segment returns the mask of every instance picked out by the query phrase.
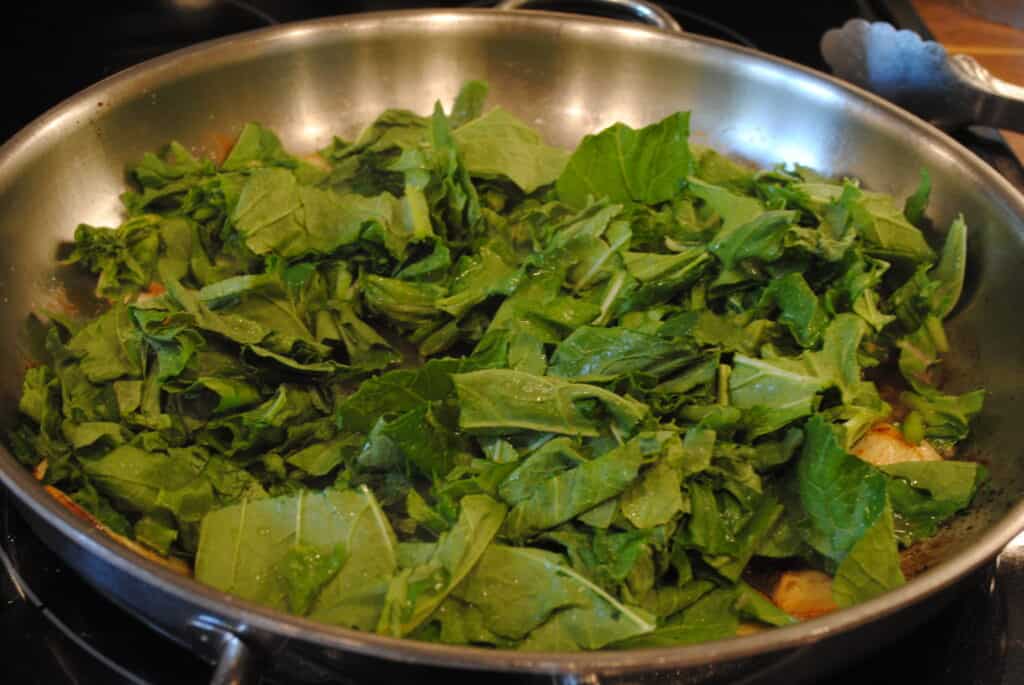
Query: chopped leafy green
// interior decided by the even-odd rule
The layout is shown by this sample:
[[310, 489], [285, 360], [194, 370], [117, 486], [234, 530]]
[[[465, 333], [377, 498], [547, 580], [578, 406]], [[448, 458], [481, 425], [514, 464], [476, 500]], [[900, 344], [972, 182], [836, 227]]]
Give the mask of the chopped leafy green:
[[95, 275], [95, 303], [34, 318], [30, 335], [38, 356], [25, 373], [17, 420], [4, 434], [14, 456], [112, 533], [191, 565], [198, 581], [250, 601], [343, 627], [418, 640], [525, 650], [582, 650], [691, 644], [796, 621], [760, 591], [765, 562], [826, 571], [837, 607], [866, 601], [901, 584], [900, 549], [932, 535], [971, 503], [988, 476], [983, 466], [950, 458], [876, 466], [854, 455], [864, 434], [892, 433], [948, 457], [965, 441], [984, 405], [984, 390], [941, 388], [943, 358], [957, 352], [945, 331], [970, 274], [967, 224], [958, 216], [938, 252], [928, 228], [929, 176], [906, 202], [798, 167], [759, 171], [691, 143], [685, 111], [638, 129], [620, 123], [585, 137], [574, 151], [558, 149], [507, 109], [486, 107], [487, 84], [472, 80], [447, 110], [438, 103], [429, 115], [387, 109], [352, 141], [335, 138], [314, 157], [292, 154], [272, 130], [248, 123], [222, 163], [200, 158], [175, 141], [130, 169], [124, 219], [114, 228], [80, 225], [64, 263]]

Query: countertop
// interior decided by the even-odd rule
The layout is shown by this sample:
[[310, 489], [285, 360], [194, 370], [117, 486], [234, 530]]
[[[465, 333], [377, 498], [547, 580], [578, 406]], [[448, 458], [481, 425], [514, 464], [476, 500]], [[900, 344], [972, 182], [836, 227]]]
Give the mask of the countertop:
[[[987, 20], [963, 9], [962, 4], [948, 0], [913, 0], [913, 5], [937, 41], [943, 44], [949, 53], [963, 53], [973, 57], [997, 77], [1024, 86], [1024, 30]], [[1003, 131], [1004, 136], [1019, 159], [1024, 161], [1024, 135], [1015, 132]]]

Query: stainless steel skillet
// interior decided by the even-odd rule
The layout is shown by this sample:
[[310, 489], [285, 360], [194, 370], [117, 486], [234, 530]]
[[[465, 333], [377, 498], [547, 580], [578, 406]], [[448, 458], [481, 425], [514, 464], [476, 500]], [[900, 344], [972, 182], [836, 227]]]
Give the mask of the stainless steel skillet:
[[773, 663], [776, 671], [826, 663], [893, 636], [908, 625], [926, 618], [970, 571], [992, 559], [1024, 526], [1024, 506], [1017, 504], [1024, 489], [1024, 409], [1018, 401], [1024, 370], [1017, 300], [1024, 289], [1024, 199], [981, 161], [945, 135], [893, 106], [833, 79], [771, 57], [703, 38], [570, 15], [483, 11], [432, 11], [359, 15], [281, 26], [204, 44], [134, 67], [72, 98], [37, 120], [0, 148], [0, 327], [8, 352], [0, 357], [0, 414], [14, 413], [23, 369], [15, 349], [29, 311], [46, 303], [66, 274], [56, 267], [56, 249], [78, 222], [116, 223], [125, 166], [171, 139], [213, 153], [248, 120], [259, 120], [280, 132], [290, 149], [313, 150], [335, 132], [351, 134], [386, 106], [428, 111], [435, 99], [449, 100], [465, 79], [489, 80], [494, 100], [540, 129], [551, 142], [571, 147], [584, 134], [620, 120], [638, 126], [678, 110], [692, 110], [696, 140], [763, 165], [795, 161], [829, 174], [859, 176], [872, 188], [902, 196], [912, 191], [922, 166], [931, 170], [934, 186], [931, 217], [941, 229], [961, 210], [972, 228], [969, 288], [952, 324], [951, 388], [984, 385], [990, 392], [974, 450], [991, 468], [993, 483], [975, 509], [918, 552], [927, 570], [898, 591], [849, 610], [785, 629], [692, 647], [588, 654], [520, 653], [402, 641], [325, 626], [249, 604], [171, 574], [126, 552], [64, 512], [5, 451], [0, 450], [0, 475], [41, 537], [97, 588], [178, 641], [227, 666], [244, 666], [250, 653], [283, 663], [309, 658], [351, 675], [388, 668], [397, 682], [410, 664], [494, 672], [523, 672], [577, 682], [580, 678], [667, 669], [680, 681], [709, 682], [744, 676]]

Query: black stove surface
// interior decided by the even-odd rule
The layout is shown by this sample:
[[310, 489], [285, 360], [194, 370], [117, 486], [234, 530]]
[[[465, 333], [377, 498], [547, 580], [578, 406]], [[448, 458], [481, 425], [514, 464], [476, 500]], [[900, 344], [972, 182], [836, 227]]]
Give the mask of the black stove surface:
[[[45, 1], [5, 11], [15, 13], [0, 53], [32, 75], [10, 91], [0, 112], [0, 141], [7, 139], [45, 110], [83, 88], [132, 64], [205, 40], [283, 22], [341, 13], [420, 7], [488, 6], [490, 2], [318, 2], [314, 0], [109, 0], [103, 3], [77, 3], [57, 7]], [[139, 683], [157, 685], [207, 682], [213, 668], [96, 593], [50, 551], [28, 528], [0, 486], [0, 682], [22, 685], [77, 685]], [[891, 684], [968, 685], [1013, 685], [1024, 682], [1024, 627], [1007, 608], [1024, 604], [1024, 547], [1011, 551], [964, 582], [962, 592], [924, 626], [818, 681], [838, 685]], [[824, 70], [817, 42], [825, 31], [858, 16], [925, 31], [906, 0], [836, 0], [825, 3], [751, 3], [746, 0], [705, 0], [662, 4], [690, 31], [752, 47]], [[1024, 170], [997, 136], [965, 133], [958, 138], [1024, 191]], [[271, 664], [264, 683], [326, 683], [330, 677], [312, 667], [306, 672], [275, 673]], [[631, 679], [627, 682], [672, 682], [671, 675]], [[798, 673], [785, 673], [778, 682], [802, 683]], [[547, 3], [559, 9], [574, 10], [573, 3]], [[375, 682], [388, 682], [385, 673]]]

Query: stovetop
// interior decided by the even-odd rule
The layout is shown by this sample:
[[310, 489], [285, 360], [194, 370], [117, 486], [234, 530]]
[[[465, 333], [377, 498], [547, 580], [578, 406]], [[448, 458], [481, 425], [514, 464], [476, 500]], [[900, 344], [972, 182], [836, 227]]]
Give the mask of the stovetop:
[[[309, 0], [114, 0], [58, 6], [42, 0], [15, 8], [0, 50], [7, 64], [32, 73], [8, 93], [0, 113], [0, 142], [8, 138], [46, 109], [87, 86], [130, 65], [196, 42], [279, 23], [340, 13], [420, 7], [489, 6], [490, 2], [332, 2]], [[22, 685], [167, 684], [208, 682], [213, 667], [142, 623], [91, 589], [31, 532], [0, 486], [0, 681]], [[957, 597], [923, 626], [820, 681], [836, 685], [928, 683], [932, 685], [1009, 685], [1024, 682], [1024, 619], [1015, 617], [1007, 608], [1024, 605], [1024, 542], [1023, 538], [994, 563], [965, 580]], [[660, 4], [674, 14], [686, 30], [752, 47], [824, 70], [817, 43], [823, 32], [855, 17], [886, 21], [928, 34], [907, 0], [836, 0], [820, 3], [751, 3], [747, 0], [695, 0]], [[959, 133], [957, 137], [1024, 192], [1024, 169], [997, 135], [983, 131]], [[327, 683], [330, 676], [318, 671], [277, 673], [270, 664], [264, 683]], [[801, 682], [795, 674], [786, 674], [786, 684]], [[575, 9], [572, 3], [558, 3], [558, 9]], [[663, 675], [656, 682], [672, 682]]]

